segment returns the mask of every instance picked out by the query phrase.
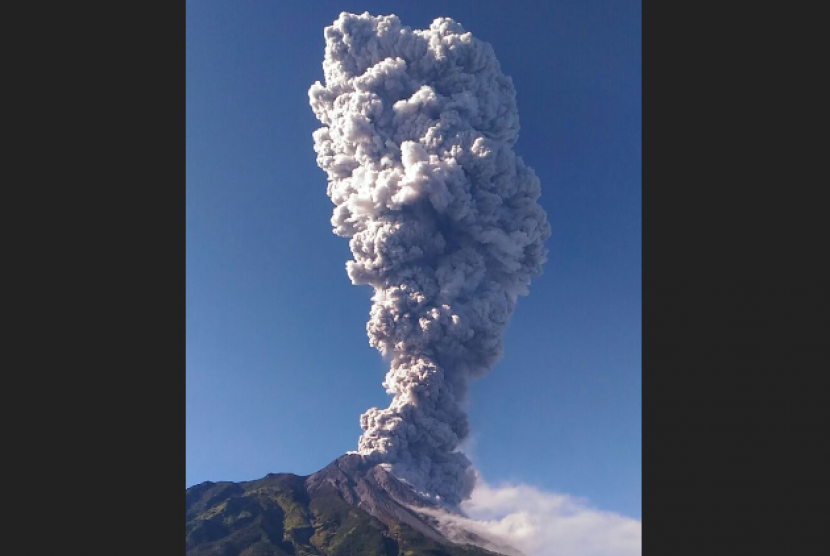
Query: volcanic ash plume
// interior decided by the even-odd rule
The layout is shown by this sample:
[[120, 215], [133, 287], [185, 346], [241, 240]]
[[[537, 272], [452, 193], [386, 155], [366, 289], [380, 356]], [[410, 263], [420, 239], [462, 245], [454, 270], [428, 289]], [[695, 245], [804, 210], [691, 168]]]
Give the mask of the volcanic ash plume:
[[371, 461], [383, 464], [417, 491], [453, 506], [469, 496], [476, 478], [468, 458], [456, 450], [470, 430], [461, 406], [468, 379], [484, 374], [502, 355], [502, 335], [519, 295], [526, 294], [532, 276], [539, 274], [547, 253], [543, 243], [551, 233], [544, 210], [536, 203], [541, 189], [535, 173], [512, 150], [518, 136], [519, 122], [512, 81], [504, 75], [490, 45], [474, 38], [452, 19], [437, 18], [427, 30], [412, 30], [393, 15], [376, 17], [343, 13], [325, 32], [324, 85], [317, 81], [309, 90], [310, 105], [323, 126], [313, 133], [318, 165], [328, 174], [328, 194], [336, 206], [331, 220], [335, 234], [349, 238], [353, 258], [345, 266], [353, 284], [369, 284], [375, 289], [367, 328], [370, 344], [392, 360], [383, 385], [394, 397], [388, 409], [370, 408], [362, 417], [358, 452]]

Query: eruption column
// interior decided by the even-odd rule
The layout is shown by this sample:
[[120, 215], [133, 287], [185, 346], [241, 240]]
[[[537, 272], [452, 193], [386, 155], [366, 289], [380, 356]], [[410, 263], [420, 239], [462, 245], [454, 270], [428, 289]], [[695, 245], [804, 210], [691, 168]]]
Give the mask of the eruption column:
[[525, 295], [532, 276], [539, 274], [547, 253], [543, 242], [551, 235], [545, 212], [537, 202], [540, 192], [539, 178], [513, 151], [520, 125], [512, 80], [503, 75], [490, 45], [477, 39], [450, 18], [437, 18], [427, 30], [411, 30], [394, 15], [377, 17], [344, 13], [325, 32], [324, 85], [317, 81], [309, 90], [310, 105], [323, 126], [313, 133], [317, 163], [328, 175], [328, 194], [335, 206], [331, 221], [335, 234], [349, 238], [353, 259], [345, 264], [351, 283], [372, 285], [374, 292], [367, 330], [371, 345], [390, 357], [391, 365], [383, 385], [394, 398], [387, 409], [371, 408], [361, 416], [362, 435], [357, 450], [368, 460], [388, 464], [393, 473], [426, 495], [454, 506], [469, 496], [476, 478], [470, 462], [457, 448], [470, 432], [462, 406], [468, 380], [489, 370], [502, 355], [502, 335], [520, 294]]

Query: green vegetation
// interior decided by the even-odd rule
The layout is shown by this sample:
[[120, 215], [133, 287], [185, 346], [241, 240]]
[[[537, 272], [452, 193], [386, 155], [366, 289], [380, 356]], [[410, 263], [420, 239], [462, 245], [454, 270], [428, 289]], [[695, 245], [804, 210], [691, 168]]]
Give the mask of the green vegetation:
[[186, 490], [186, 555], [194, 556], [498, 556], [491, 552], [470, 546], [439, 544], [403, 524], [386, 525], [364, 511], [345, 502], [335, 488], [319, 490], [310, 498], [303, 477], [287, 474], [271, 474], [260, 480], [241, 483], [202, 483]]

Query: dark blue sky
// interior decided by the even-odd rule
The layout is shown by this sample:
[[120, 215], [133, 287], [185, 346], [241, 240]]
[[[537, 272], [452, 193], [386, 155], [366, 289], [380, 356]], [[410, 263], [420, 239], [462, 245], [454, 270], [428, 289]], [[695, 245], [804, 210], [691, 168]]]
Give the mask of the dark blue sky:
[[322, 77], [323, 29], [342, 11], [397, 14], [405, 25], [424, 29], [436, 16], [451, 16], [477, 37], [491, 43], [505, 73], [514, 79], [522, 128], [516, 151], [538, 173], [552, 230], [544, 275], [532, 282], [530, 297], [521, 298], [505, 337], [505, 356], [492, 372], [472, 385], [468, 404], [473, 437], [468, 453], [488, 482], [517, 481], [585, 498], [595, 507], [641, 518], [641, 7], [639, 1], [457, 2], [258, 1], [228, 2], [198, 0], [187, 3], [186, 46], [187, 298], [186, 482], [255, 479], [269, 472], [311, 473], [357, 445], [359, 415], [372, 405], [385, 407], [389, 401], [380, 384], [386, 369], [365, 336], [370, 289], [351, 285], [343, 268], [350, 255], [347, 240], [332, 235], [325, 175], [316, 165], [310, 133], [319, 126], [308, 105], [307, 88]]

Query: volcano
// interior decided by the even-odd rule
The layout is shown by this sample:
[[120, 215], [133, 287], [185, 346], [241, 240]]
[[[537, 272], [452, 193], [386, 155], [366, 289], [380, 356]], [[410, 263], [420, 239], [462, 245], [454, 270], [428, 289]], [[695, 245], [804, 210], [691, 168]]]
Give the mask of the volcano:
[[456, 529], [448, 530], [434, 516], [447, 509], [420, 495], [380, 465], [369, 464], [359, 454], [346, 454], [312, 475], [300, 476], [288, 473], [270, 474], [258, 480], [239, 482], [205, 482], [186, 489], [186, 555], [192, 556], [516, 556], [518, 552], [508, 547], [494, 545], [474, 534]]

